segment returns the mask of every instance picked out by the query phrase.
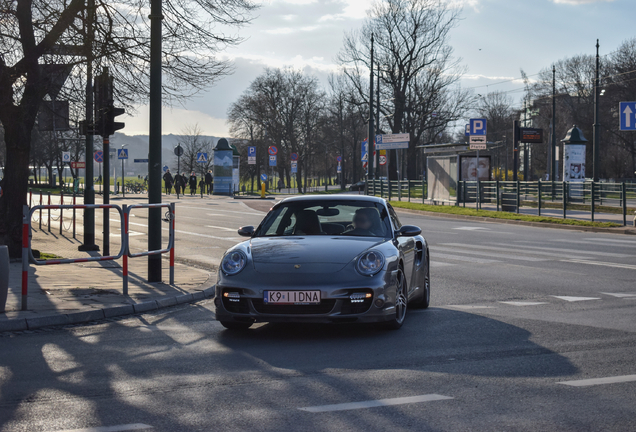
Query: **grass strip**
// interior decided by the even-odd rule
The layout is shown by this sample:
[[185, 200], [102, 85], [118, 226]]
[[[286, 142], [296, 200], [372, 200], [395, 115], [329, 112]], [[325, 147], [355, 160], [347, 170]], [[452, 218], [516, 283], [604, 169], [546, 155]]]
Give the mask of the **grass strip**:
[[499, 212], [487, 210], [479, 210], [454, 206], [440, 206], [424, 204], [411, 203], [403, 201], [391, 201], [391, 205], [396, 208], [400, 208], [432, 212], [438, 213], [480, 217], [486, 217], [496, 219], [513, 220], [530, 222], [547, 223], [566, 225], [609, 228], [610, 227], [621, 227], [621, 224], [610, 222], [595, 222], [578, 220], [520, 214], [505, 212]]

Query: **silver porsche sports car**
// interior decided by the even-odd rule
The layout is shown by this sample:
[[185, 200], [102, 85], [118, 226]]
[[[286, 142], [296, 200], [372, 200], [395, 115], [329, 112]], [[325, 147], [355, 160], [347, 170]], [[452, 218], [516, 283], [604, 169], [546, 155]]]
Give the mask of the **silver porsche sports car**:
[[398, 330], [404, 322], [408, 306], [422, 308], [428, 307], [430, 299], [430, 279], [428, 246], [418, 227], [401, 224], [393, 208], [382, 198], [354, 195], [334, 195], [330, 196], [308, 196], [288, 198], [275, 205], [256, 229], [251, 226], [241, 227], [237, 233], [250, 239], [227, 250], [221, 262], [215, 296], [216, 318], [228, 329], [247, 329], [255, 322], [385, 322], [388, 327]]

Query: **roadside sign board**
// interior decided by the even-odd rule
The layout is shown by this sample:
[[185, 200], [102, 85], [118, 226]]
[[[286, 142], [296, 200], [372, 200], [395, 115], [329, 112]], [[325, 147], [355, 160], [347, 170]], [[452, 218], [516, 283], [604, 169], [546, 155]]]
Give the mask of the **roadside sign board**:
[[269, 158], [269, 166], [277, 166], [277, 156], [275, 155], [270, 155]]
[[85, 169], [86, 167], [86, 163], [84, 162], [71, 162], [71, 168], [78, 169]]
[[486, 150], [487, 148], [487, 144], [485, 143], [472, 143], [469, 146], [471, 151], [472, 150]]
[[99, 163], [102, 163], [103, 161], [103, 151], [99, 150], [101, 151], [95, 151], [94, 154], [94, 160]]
[[375, 149], [401, 149], [408, 148], [410, 138], [410, 134], [406, 133], [401, 134], [392, 134], [376, 135], [376, 142]]
[[254, 146], [249, 146], [248, 149], [248, 164], [252, 165], [255, 164], [256, 164], [256, 147]]
[[206, 152], [198, 152], [197, 155], [197, 163], [207, 163], [208, 161], [208, 157]]
[[471, 135], [469, 139], [469, 144], [486, 144], [487, 140], [485, 136], [477, 135]]
[[465, 127], [465, 136], [470, 136], [470, 124], [466, 124]]
[[166, 165], [164, 165], [162, 169], [164, 173], [168, 171], [167, 170], [170, 168]]
[[63, 152], [62, 155], [62, 159], [63, 163], [66, 163], [71, 162], [71, 157], [70, 152]]
[[341, 156], [337, 156], [337, 158], [336, 158], [338, 163], [340, 164], [342, 162], [342, 158]]
[[298, 154], [296, 153], [291, 153], [290, 157], [292, 161], [297, 161], [298, 159]]
[[278, 150], [276, 146], [269, 146], [268, 150], [268, 154], [272, 156], [278, 155], [277, 154]]
[[387, 159], [386, 155], [380, 155], [378, 159], [379, 161], [379, 165], [383, 166], [386, 165], [387, 161]]
[[487, 136], [487, 120], [483, 118], [477, 118], [475, 119], [470, 119], [469, 126], [469, 135], [480, 135]]
[[174, 149], [174, 153], [177, 157], [181, 157], [182, 156], [184, 151], [182, 146], [179, 143]]
[[117, 151], [118, 159], [128, 159], [128, 149], [118, 149]]
[[291, 163], [291, 173], [297, 173], [297, 162], [293, 161]]
[[341, 173], [342, 172], [342, 168], [340, 164], [338, 164], [337, 169], [337, 173]]
[[410, 139], [410, 133], [403, 133], [401, 134], [390, 134], [376, 135], [376, 143], [379, 144], [399, 142], [408, 142]]
[[636, 130], [636, 102], [619, 102], [620, 131], [632, 131]]
[[147, 159], [134, 159], [134, 163], [147, 163], [150, 161]]
[[262, 173], [260, 177], [261, 181], [267, 181], [267, 177], [268, 178], [266, 173]]
[[361, 160], [364, 162], [368, 162], [368, 139], [365, 139], [361, 144]]
[[537, 128], [520, 128], [520, 142], [525, 143], [543, 143], [543, 129]]

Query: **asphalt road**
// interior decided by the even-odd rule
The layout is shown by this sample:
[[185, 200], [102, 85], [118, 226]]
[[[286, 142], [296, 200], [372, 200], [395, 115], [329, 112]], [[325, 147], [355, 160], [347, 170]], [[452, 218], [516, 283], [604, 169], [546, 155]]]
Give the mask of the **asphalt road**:
[[[243, 334], [227, 331], [214, 321], [212, 301], [180, 306], [159, 312], [92, 325], [0, 337], [0, 429], [4, 431], [113, 431], [136, 430], [162, 431], [217, 430], [257, 431], [310, 430], [324, 431], [415, 430], [634, 431], [636, 424], [636, 243], [634, 237], [434, 218], [400, 213], [403, 223], [420, 225], [430, 245], [432, 264], [432, 308], [409, 312], [404, 328], [391, 332], [373, 326], [257, 325]], [[263, 214], [237, 201], [222, 199], [185, 200], [178, 205], [177, 256], [202, 265], [216, 265], [225, 248], [240, 240], [234, 231], [238, 226], [258, 223]], [[135, 218], [140, 234], [144, 231], [142, 214]], [[137, 247], [143, 247], [143, 235], [139, 235]]]

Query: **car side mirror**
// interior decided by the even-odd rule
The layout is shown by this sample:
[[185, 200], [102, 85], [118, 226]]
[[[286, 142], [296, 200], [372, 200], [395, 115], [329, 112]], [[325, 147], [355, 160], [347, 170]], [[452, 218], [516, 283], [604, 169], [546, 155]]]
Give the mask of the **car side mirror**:
[[248, 237], [252, 237], [254, 234], [255, 230], [253, 226], [246, 226], [238, 229], [238, 234], [241, 236]]
[[421, 230], [419, 227], [410, 225], [403, 225], [397, 232], [397, 237], [401, 236], [410, 237], [415, 236], [421, 234]]

